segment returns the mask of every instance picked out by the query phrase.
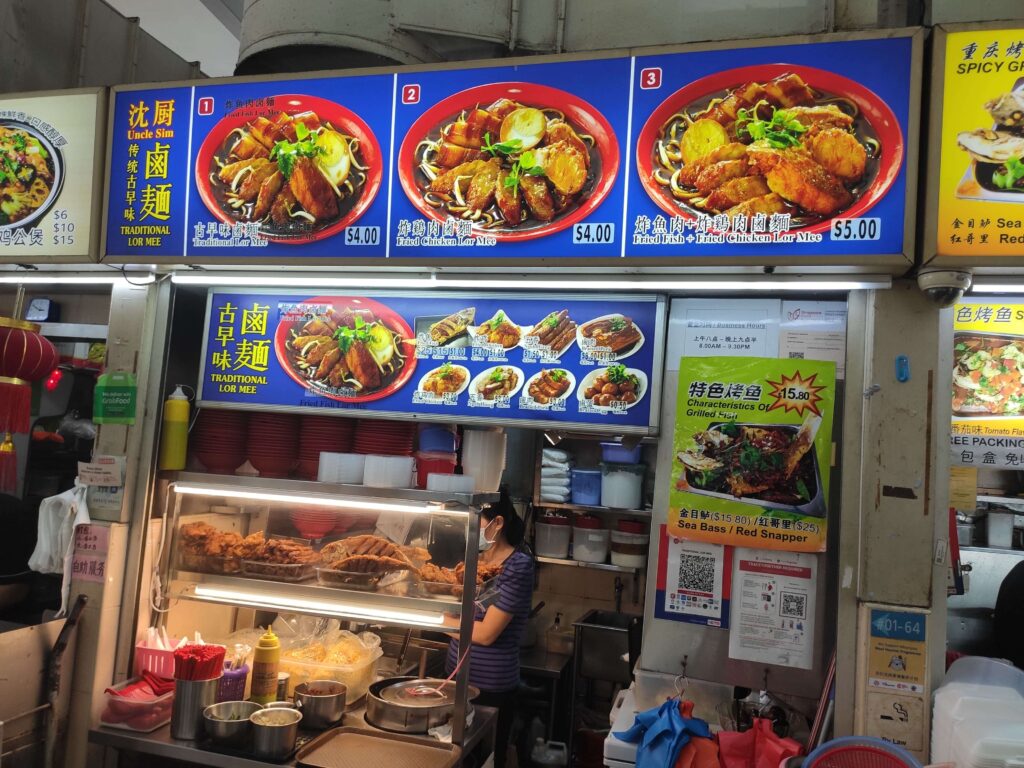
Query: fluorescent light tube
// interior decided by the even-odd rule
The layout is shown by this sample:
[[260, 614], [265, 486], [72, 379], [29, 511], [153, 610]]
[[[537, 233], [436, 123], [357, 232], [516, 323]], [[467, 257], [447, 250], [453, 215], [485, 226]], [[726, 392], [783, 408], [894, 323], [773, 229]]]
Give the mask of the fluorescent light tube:
[[198, 599], [215, 602], [226, 602], [260, 608], [289, 609], [304, 612], [357, 619], [373, 622], [393, 622], [432, 627], [443, 626], [444, 618], [443, 613], [432, 613], [394, 610], [367, 605], [346, 603], [334, 600], [328, 601], [275, 595], [268, 591], [254, 592], [196, 584], [193, 595]]
[[273, 288], [287, 287], [302, 288], [340, 288], [364, 290], [374, 288], [425, 288], [436, 287], [436, 281], [433, 276], [410, 277], [406, 278], [360, 274], [347, 277], [343, 275], [325, 275], [318, 273], [311, 273], [306, 276], [280, 276], [272, 273], [258, 274], [205, 274], [202, 272], [172, 273], [171, 282], [178, 285], [223, 286], [244, 287], [255, 286]]
[[468, 515], [466, 511], [442, 509], [441, 505], [431, 502], [418, 502], [384, 501], [291, 494], [283, 492], [258, 491], [190, 485], [186, 483], [174, 483], [174, 490], [179, 493], [192, 495], [211, 496], [248, 500], [276, 502], [337, 508], [358, 511], [416, 513], [443, 512], [448, 515]]
[[1024, 283], [1001, 283], [995, 282], [991, 283], [981, 282], [975, 282], [972, 286], [970, 291], [972, 295], [975, 294], [988, 292], [993, 293], [1024, 293]]
[[155, 281], [155, 276], [150, 273], [123, 275], [119, 272], [115, 274], [104, 275], [59, 274], [17, 273], [5, 272], [0, 275], [0, 284], [45, 284], [49, 285], [92, 284], [106, 284], [110, 285], [124, 281], [137, 285], [150, 284]]

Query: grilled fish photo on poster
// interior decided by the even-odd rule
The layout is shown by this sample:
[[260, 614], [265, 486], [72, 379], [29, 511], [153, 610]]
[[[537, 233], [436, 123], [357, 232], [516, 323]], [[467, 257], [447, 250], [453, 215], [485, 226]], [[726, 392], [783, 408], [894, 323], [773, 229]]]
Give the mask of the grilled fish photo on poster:
[[991, 124], [957, 134], [957, 145], [968, 155], [970, 163], [965, 175], [957, 188], [957, 197], [999, 200], [1005, 202], [1024, 202], [1024, 77], [1018, 77], [1008, 90], [984, 101], [984, 108], [992, 120]]

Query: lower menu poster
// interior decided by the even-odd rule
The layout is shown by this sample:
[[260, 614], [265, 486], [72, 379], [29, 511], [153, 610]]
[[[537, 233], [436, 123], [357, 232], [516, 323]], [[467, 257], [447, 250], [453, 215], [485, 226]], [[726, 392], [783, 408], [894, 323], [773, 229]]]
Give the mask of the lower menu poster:
[[271, 406], [294, 409], [344, 409], [384, 415], [410, 415], [433, 421], [478, 419], [615, 429], [620, 433], [649, 433], [657, 427], [665, 303], [656, 297], [530, 296], [510, 294], [381, 294], [319, 295], [228, 290], [209, 292], [199, 387], [199, 406]]

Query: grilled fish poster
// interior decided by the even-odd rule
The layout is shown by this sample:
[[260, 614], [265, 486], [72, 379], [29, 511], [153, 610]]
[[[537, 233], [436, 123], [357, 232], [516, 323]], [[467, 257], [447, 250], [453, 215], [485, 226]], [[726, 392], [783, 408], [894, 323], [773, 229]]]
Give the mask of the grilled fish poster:
[[945, 34], [941, 121], [938, 212], [935, 252], [950, 256], [1024, 256], [1024, 30], [972, 30]]
[[827, 507], [835, 391], [835, 366], [833, 362], [767, 358], [683, 357], [680, 364], [668, 523], [669, 534], [692, 540], [776, 550], [818, 552], [826, 549]]

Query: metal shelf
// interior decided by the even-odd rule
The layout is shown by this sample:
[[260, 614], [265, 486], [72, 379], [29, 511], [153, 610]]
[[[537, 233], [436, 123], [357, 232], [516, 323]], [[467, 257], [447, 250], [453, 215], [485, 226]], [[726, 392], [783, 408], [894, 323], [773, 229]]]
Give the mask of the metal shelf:
[[418, 503], [423, 506], [452, 504], [478, 508], [484, 504], [496, 501], [499, 495], [495, 493], [459, 493], [437, 492], [415, 489], [377, 488], [360, 485], [325, 483], [313, 481], [250, 477], [201, 473], [179, 472], [170, 474], [170, 478], [175, 485], [188, 486], [191, 493], [212, 496], [230, 496], [258, 494], [297, 496], [314, 503], [318, 500], [329, 501], [332, 506], [340, 506], [347, 498], [362, 503], [370, 502], [385, 505], [396, 502]]
[[443, 614], [461, 614], [461, 602], [423, 597], [391, 595], [379, 592], [364, 592], [320, 585], [314, 581], [293, 583], [234, 576], [213, 575], [179, 570], [169, 592], [172, 598], [277, 611], [341, 617], [372, 623], [442, 629], [441, 618]]
[[538, 556], [536, 562], [546, 564], [575, 567], [621, 573], [638, 574], [641, 569], [632, 568], [610, 564], [584, 562], [568, 559], [542, 557]]
[[50, 339], [72, 339], [104, 341], [108, 335], [108, 326], [100, 324], [87, 324], [77, 323], [45, 322], [40, 324], [41, 334]]
[[599, 506], [581, 505], [569, 503], [535, 501], [534, 506], [545, 508], [567, 510], [582, 513], [607, 513], [623, 515], [627, 515], [650, 518], [652, 515], [653, 510], [649, 509], [638, 510], [634, 509], [625, 509]]

